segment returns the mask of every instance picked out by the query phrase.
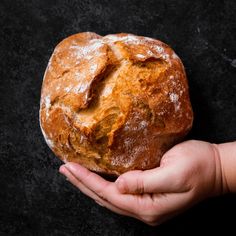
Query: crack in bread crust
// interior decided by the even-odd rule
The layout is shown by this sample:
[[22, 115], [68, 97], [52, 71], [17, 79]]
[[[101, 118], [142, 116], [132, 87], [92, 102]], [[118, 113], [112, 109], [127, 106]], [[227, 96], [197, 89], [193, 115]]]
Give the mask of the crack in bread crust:
[[182, 139], [191, 128], [193, 117], [188, 91], [188, 86], [184, 69], [180, 60], [170, 47], [160, 41], [144, 37], [127, 34], [108, 35], [104, 37], [91, 33], [80, 33], [63, 40], [55, 49], [45, 73], [42, 89], [40, 115], [40, 122], [45, 139], [52, 150], [64, 161], [72, 161], [77, 162], [92, 170], [102, 173], [118, 175], [126, 171], [134, 169], [149, 169], [158, 166], [161, 156], [168, 148]]

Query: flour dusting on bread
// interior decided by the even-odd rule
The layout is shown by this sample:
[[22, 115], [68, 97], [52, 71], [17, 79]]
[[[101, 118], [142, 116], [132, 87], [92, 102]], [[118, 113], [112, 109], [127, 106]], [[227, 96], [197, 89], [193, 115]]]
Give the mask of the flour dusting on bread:
[[187, 78], [181, 60], [169, 46], [158, 40], [147, 37], [123, 33], [103, 36], [90, 32], [86, 32], [73, 35], [62, 41], [55, 49], [50, 59], [44, 76], [42, 90], [40, 108], [40, 123], [43, 135], [48, 145], [59, 158], [65, 162], [70, 161], [79, 163], [96, 172], [115, 175], [119, 175], [127, 171], [137, 169], [143, 170], [153, 168], [159, 165], [162, 155], [173, 145], [179, 142], [188, 132], [192, 126], [193, 114], [189, 98]]

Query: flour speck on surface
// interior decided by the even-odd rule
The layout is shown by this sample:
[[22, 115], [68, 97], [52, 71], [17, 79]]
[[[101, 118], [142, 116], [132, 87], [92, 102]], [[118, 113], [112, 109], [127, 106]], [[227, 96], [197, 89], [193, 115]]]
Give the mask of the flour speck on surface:
[[175, 107], [175, 111], [178, 111], [180, 108], [179, 95], [175, 93], [170, 93], [169, 97], [171, 102], [173, 102]]
[[46, 114], [46, 118], [48, 118], [49, 114], [49, 109], [51, 105], [51, 102], [50, 95], [47, 95], [45, 98], [44, 103], [45, 101]]
[[80, 59], [84, 58], [88, 60], [90, 60], [92, 58], [91, 53], [93, 53], [99, 51], [99, 47], [100, 48], [104, 45], [102, 41], [98, 39], [96, 39], [96, 41], [91, 40], [90, 42], [91, 43], [87, 45], [82, 47], [78, 45], [79, 46], [74, 45], [70, 46], [71, 49], [75, 49], [74, 50], [73, 54], [78, 58]]

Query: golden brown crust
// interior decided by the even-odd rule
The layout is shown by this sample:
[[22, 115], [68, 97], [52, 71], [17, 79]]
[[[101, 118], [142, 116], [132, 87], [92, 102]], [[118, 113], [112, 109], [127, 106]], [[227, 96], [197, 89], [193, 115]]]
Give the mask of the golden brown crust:
[[87, 32], [73, 35], [64, 40], [56, 47], [50, 60], [45, 74], [42, 89], [40, 112], [40, 124], [46, 140], [51, 149], [64, 161], [72, 161], [77, 162], [94, 171], [107, 174], [118, 175], [132, 169], [149, 169], [158, 166], [163, 153], [185, 136], [192, 126], [193, 114], [189, 98], [187, 80], [182, 62], [170, 47], [155, 39], [129, 34], [115, 34], [102, 37], [94, 33]]

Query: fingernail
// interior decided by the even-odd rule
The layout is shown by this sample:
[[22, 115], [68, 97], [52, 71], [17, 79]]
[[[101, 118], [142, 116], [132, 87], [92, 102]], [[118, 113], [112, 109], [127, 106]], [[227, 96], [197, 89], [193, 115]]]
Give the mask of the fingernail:
[[124, 179], [123, 178], [119, 178], [115, 181], [117, 186], [117, 187], [120, 192], [123, 193], [125, 192], [124, 183]]
[[78, 172], [78, 166], [75, 166], [75, 164], [69, 162], [64, 165], [69, 171], [74, 172]]
[[69, 181], [69, 180], [66, 175], [65, 172], [66, 167], [63, 165], [61, 167], [60, 165], [59, 172], [64, 178], [65, 176], [65, 180]]
[[63, 175], [64, 175], [64, 173], [65, 169], [64, 171], [65, 166], [63, 165], [61, 165], [59, 169], [59, 173]]

